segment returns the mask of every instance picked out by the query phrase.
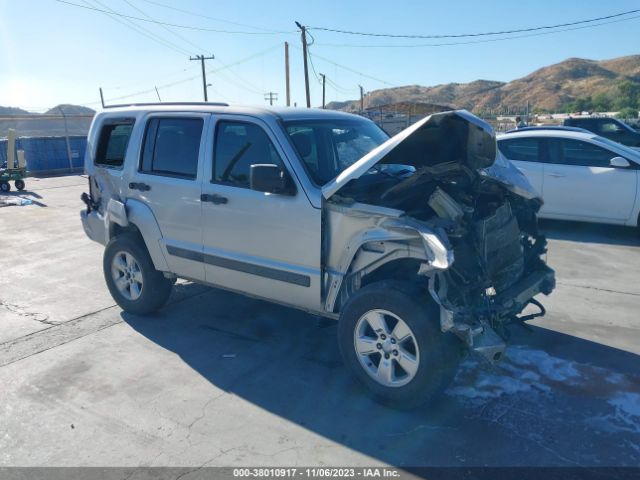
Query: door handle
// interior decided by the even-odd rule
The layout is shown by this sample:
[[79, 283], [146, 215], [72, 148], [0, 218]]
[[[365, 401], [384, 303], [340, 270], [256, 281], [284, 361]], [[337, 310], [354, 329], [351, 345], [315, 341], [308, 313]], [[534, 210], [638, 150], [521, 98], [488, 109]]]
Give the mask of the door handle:
[[135, 190], [144, 191], [149, 191], [152, 187], [144, 183], [132, 182], [130, 183], [129, 184], [129, 188]]
[[228, 198], [217, 194], [201, 194], [200, 198], [202, 202], [209, 202], [215, 204], [227, 204], [228, 202]]
[[549, 176], [558, 178], [561, 177], [565, 177], [565, 175], [557, 172], [549, 172]]

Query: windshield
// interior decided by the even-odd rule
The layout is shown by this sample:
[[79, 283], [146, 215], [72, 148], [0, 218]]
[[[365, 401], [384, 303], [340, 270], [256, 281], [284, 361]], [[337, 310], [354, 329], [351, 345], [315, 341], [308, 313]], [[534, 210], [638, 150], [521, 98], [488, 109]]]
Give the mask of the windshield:
[[625, 130], [635, 133], [635, 130], [629, 125], [623, 121], [619, 120], [616, 120], [616, 123]]
[[293, 144], [314, 182], [319, 185], [323, 185], [335, 177], [341, 172], [388, 139], [387, 134], [369, 120], [355, 118], [345, 120], [341, 119], [329, 120], [309, 120], [285, 122], [285, 128]]

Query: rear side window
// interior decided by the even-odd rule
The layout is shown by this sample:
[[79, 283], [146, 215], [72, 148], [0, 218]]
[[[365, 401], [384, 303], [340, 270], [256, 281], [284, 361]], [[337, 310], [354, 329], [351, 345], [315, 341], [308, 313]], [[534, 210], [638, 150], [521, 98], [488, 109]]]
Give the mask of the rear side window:
[[250, 166], [256, 164], [274, 164], [284, 169], [283, 163], [279, 155], [265, 131], [260, 126], [249, 123], [225, 121], [221, 121], [217, 123], [215, 146], [213, 177], [212, 182], [222, 183], [244, 188], [250, 188]]
[[536, 138], [516, 138], [518, 139], [500, 140], [498, 144], [499, 149], [504, 156], [511, 160], [521, 161], [538, 162], [539, 161], [540, 140]]
[[95, 160], [95, 165], [117, 168], [122, 167], [131, 133], [135, 120], [133, 119], [119, 119], [121, 120], [109, 121], [104, 123], [100, 132]]
[[199, 118], [177, 118], [151, 118], [147, 125], [143, 150], [142, 154], [141, 171], [154, 174], [192, 179], [196, 179], [201, 138], [203, 127], [203, 120]]
[[569, 139], [554, 139], [551, 145], [551, 159], [552, 163], [568, 165], [594, 167], [609, 167], [611, 158], [617, 155], [605, 149], [587, 142]]

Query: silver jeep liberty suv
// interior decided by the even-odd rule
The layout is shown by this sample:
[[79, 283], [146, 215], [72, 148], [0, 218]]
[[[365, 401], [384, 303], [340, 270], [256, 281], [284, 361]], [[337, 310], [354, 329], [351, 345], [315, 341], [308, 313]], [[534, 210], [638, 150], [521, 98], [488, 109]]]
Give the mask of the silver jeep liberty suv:
[[544, 310], [534, 296], [552, 292], [555, 274], [540, 257], [546, 250], [546, 239], [538, 233], [536, 215], [542, 201], [521, 173], [498, 152], [492, 127], [464, 110], [427, 116], [391, 139], [369, 119], [334, 111], [307, 109], [269, 109], [185, 103], [110, 107], [94, 117], [84, 166], [89, 177], [89, 192], [83, 195], [82, 222], [88, 237], [106, 246], [103, 265], [106, 284], [117, 303], [128, 313], [151, 314], [166, 302], [177, 277], [280, 303], [338, 321], [338, 339], [344, 363], [381, 401], [401, 407], [415, 406], [435, 397], [451, 382], [465, 347], [493, 361], [505, 351], [506, 325], [536, 315], [518, 316], [530, 302]]

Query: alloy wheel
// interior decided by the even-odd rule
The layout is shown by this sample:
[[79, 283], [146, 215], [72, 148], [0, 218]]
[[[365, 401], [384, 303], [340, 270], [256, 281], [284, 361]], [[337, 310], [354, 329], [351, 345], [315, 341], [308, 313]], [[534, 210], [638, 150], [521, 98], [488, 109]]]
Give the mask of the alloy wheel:
[[388, 387], [400, 387], [410, 382], [416, 375], [420, 361], [418, 344], [415, 335], [407, 324], [398, 316], [388, 311], [380, 309], [373, 309], [362, 315], [358, 321], [354, 330], [354, 346], [359, 362], [369, 376], [382, 385]]
[[139, 265], [135, 258], [129, 252], [123, 251], [119, 251], [113, 257], [111, 269], [112, 277], [117, 288], [121, 295], [128, 300], [133, 301], [137, 300], [142, 293], [143, 285], [143, 276]]

